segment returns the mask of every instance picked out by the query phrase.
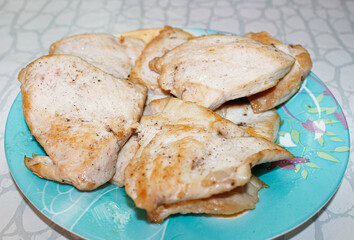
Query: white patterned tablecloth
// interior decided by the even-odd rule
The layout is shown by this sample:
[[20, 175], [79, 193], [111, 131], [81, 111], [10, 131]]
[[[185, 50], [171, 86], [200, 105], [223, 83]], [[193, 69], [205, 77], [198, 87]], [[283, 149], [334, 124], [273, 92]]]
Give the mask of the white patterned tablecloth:
[[[46, 54], [51, 43], [64, 37], [85, 32], [99, 32], [116, 33], [145, 28], [161, 27], [165, 25], [180, 27], [206, 28], [242, 34], [252, 31], [267, 31], [282, 41], [301, 44], [309, 50], [313, 61], [313, 71], [331, 90], [342, 107], [352, 136], [354, 127], [353, 115], [354, 111], [354, 0], [301, 0], [297, 1], [275, 0], [240, 1], [226, 0], [208, 1], [204, 0], [120, 0], [89, 1], [51, 0], [0, 0], [0, 204], [0, 239], [76, 239], [71, 234], [46, 218], [32, 207], [17, 188], [9, 172], [4, 153], [4, 134], [6, 119], [11, 105], [19, 91], [19, 83], [16, 78], [19, 70], [31, 61], [42, 55]], [[354, 239], [354, 156], [352, 155], [340, 188], [329, 203], [317, 214], [300, 226], [278, 239]]]

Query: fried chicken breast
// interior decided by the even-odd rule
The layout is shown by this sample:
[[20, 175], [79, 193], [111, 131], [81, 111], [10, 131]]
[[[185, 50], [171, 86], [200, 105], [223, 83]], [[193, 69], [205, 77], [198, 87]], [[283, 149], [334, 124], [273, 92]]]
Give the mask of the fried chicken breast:
[[253, 111], [257, 113], [266, 111], [275, 107], [285, 102], [291, 98], [299, 89], [303, 81], [309, 73], [312, 66], [312, 62], [309, 54], [307, 50], [300, 45], [285, 44], [275, 39], [269, 34], [266, 32], [261, 32], [257, 33], [249, 33], [244, 36], [255, 40], [263, 44], [273, 46], [278, 49], [290, 55], [295, 58], [295, 63], [292, 67], [290, 71], [273, 87], [262, 92], [256, 94], [249, 97], [253, 110]]
[[32, 159], [25, 156], [25, 165], [38, 176], [50, 180], [71, 184], [81, 190], [90, 190], [94, 189], [110, 180], [114, 174], [118, 152], [131, 134], [141, 116], [147, 92], [145, 87], [115, 77], [97, 68], [78, 57], [70, 55], [48, 55], [40, 58], [31, 63], [19, 73], [19, 78], [23, 100], [23, 110], [26, 121], [32, 134], [45, 150], [48, 156], [42, 156], [34, 155]]
[[173, 49], [157, 60], [153, 66], [153, 70], [160, 74], [158, 81], [162, 89], [185, 101], [191, 101], [214, 110], [225, 102], [234, 99], [255, 94], [275, 86], [279, 80], [288, 72], [294, 63], [294, 58], [287, 54], [271, 46], [267, 46], [249, 38], [217, 34], [213, 35], [197, 37], [188, 41]]
[[146, 44], [141, 40], [129, 37], [117, 37], [111, 34], [99, 33], [85, 33], [64, 38], [52, 44], [49, 51], [50, 54], [68, 54], [78, 56], [104, 71], [118, 78], [128, 79], [135, 62], [140, 55]]
[[143, 116], [138, 129], [139, 148], [131, 162], [127, 166], [125, 170], [125, 182], [126, 192], [134, 201], [137, 207], [146, 209], [149, 214], [161, 205], [196, 199], [203, 199], [226, 192], [249, 183], [251, 176], [251, 167], [258, 164], [292, 157], [292, 154], [283, 148], [261, 137], [253, 137], [235, 124], [228, 120], [224, 119], [217, 114], [206, 108], [190, 102], [185, 102], [172, 97], [161, 113]]

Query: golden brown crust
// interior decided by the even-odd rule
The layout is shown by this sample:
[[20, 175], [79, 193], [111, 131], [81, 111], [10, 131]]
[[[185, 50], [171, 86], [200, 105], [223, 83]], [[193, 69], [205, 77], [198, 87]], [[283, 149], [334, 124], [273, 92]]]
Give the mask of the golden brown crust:
[[261, 32], [257, 33], [249, 33], [244, 36], [248, 37], [260, 42], [261, 43], [266, 45], [270, 45], [283, 51], [287, 53], [296, 59], [295, 63], [287, 75], [286, 75], [279, 81], [277, 85], [265, 91], [256, 94], [249, 97], [252, 107], [255, 113], [262, 112], [273, 108], [289, 99], [297, 92], [301, 85], [302, 81], [308, 74], [312, 66], [312, 62], [309, 54], [306, 49], [299, 45], [288, 45], [284, 44], [278, 40], [274, 39], [271, 35], [266, 32]]
[[164, 108], [168, 103], [169, 102], [171, 97], [167, 97], [165, 98], [157, 99], [150, 102], [148, 106], [147, 106], [149, 109], [149, 115], [151, 115], [162, 112]]
[[143, 29], [117, 34], [117, 36], [120, 36], [131, 37], [139, 39], [143, 41], [147, 44], [157, 36], [158, 36], [163, 28], [152, 28], [148, 29]]
[[261, 32], [255, 33], [251, 32], [244, 35], [246, 37], [248, 37], [253, 39], [263, 44], [268, 45], [276, 44], [281, 43], [279, 40], [273, 38], [268, 32], [263, 31]]
[[258, 201], [258, 191], [262, 188], [268, 186], [256, 177], [252, 176], [251, 180], [245, 185], [234, 189], [228, 192], [223, 193], [212, 196], [208, 198], [183, 201], [175, 203], [161, 205], [152, 211], [148, 212], [149, 219], [153, 222], [160, 223], [168, 216], [177, 213], [186, 214], [190, 213], [201, 214], [215, 214], [224, 216], [231, 215], [255, 208], [255, 206]]
[[293, 48], [296, 49], [299, 53], [295, 55], [295, 58], [303, 69], [303, 76], [307, 76], [310, 71], [312, 67], [312, 61], [310, 55], [307, 50], [300, 45], [289, 45]]
[[139, 35], [143, 37], [147, 44], [143, 50], [140, 56], [136, 61], [129, 78], [130, 81], [135, 82], [148, 87], [148, 89], [153, 90], [159, 89], [157, 81], [158, 75], [153, 70], [154, 64], [152, 63], [171, 49], [179, 45], [183, 42], [193, 37], [193, 35], [182, 30], [178, 28], [173, 28], [169, 26], [166, 26], [162, 29], [147, 29], [146, 31], [142, 30], [138, 31], [133, 35], [139, 38]]
[[291, 96], [297, 92], [301, 85], [302, 81], [303, 71], [296, 66], [292, 68], [291, 72], [286, 75], [283, 79], [281, 79], [277, 85], [271, 88], [264, 91], [248, 97], [250, 101], [252, 108], [255, 113], [259, 113], [264, 112], [275, 107], [280, 104], [288, 100]]

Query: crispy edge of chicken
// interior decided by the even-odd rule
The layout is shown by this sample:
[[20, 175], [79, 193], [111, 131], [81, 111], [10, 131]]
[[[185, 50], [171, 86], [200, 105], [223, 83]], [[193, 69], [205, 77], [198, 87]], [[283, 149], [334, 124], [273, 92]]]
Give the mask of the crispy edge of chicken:
[[208, 198], [182, 201], [169, 204], [163, 204], [148, 213], [149, 220], [156, 223], [162, 223], [168, 216], [179, 213], [180, 214], [187, 214], [191, 213], [196, 214], [210, 214], [220, 216], [234, 215], [249, 210], [254, 209], [259, 199], [258, 193], [260, 189], [268, 186], [258, 178], [254, 176], [252, 176], [249, 182], [228, 192], [214, 195]]
[[233, 99], [251, 95], [263, 91], [276, 85], [279, 80], [290, 70], [295, 60], [289, 55], [271, 46], [264, 45], [250, 38], [215, 34], [193, 38], [168, 52], [163, 56], [155, 61], [152, 69], [160, 74], [158, 80], [161, 88], [172, 93], [175, 96], [183, 100], [195, 102], [211, 109], [215, 109], [227, 101]]
[[262, 92], [256, 94], [249, 97], [253, 110], [256, 113], [263, 112], [273, 108], [285, 102], [291, 98], [299, 89], [303, 81], [309, 73], [312, 67], [312, 63], [310, 55], [307, 50], [300, 45], [285, 44], [273, 38], [268, 32], [251, 33], [253, 32], [245, 34], [244, 36], [258, 41], [263, 44], [273, 46], [295, 58], [295, 62], [290, 71], [273, 87]]

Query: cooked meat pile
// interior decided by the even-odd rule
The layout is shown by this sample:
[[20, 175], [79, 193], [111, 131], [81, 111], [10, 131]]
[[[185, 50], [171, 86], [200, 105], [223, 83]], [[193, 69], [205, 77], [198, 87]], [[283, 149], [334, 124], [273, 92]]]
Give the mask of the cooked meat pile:
[[279, 127], [279, 115], [274, 108], [294, 95], [311, 68], [311, 58], [303, 46], [283, 44], [265, 32], [247, 34], [243, 37], [218, 34], [197, 37], [178, 28], [166, 27], [162, 29], [148, 29], [123, 34], [119, 37], [108, 34], [83, 34], [65, 38], [51, 45], [50, 54], [34, 61], [20, 72], [20, 77], [24, 116], [32, 134], [46, 151], [47, 156], [33, 155], [31, 159], [25, 155], [25, 164], [32, 172], [42, 178], [72, 185], [81, 190], [92, 190], [109, 181], [121, 187], [125, 186], [126, 191], [138, 207], [146, 210], [150, 220], [154, 222], [161, 222], [171, 214], [201, 213], [230, 215], [253, 209], [258, 201], [258, 191], [267, 185], [251, 174], [252, 167], [258, 164], [294, 157], [291, 153], [275, 143]]

